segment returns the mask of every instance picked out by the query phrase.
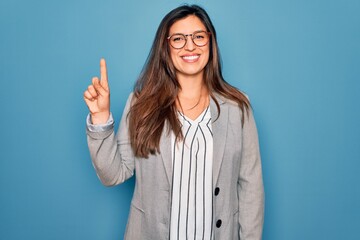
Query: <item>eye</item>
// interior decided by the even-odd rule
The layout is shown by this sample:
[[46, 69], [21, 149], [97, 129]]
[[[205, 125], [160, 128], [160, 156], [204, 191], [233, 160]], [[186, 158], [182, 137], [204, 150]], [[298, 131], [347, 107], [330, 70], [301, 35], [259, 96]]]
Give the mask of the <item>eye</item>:
[[175, 35], [171, 37], [171, 40], [174, 42], [179, 42], [184, 41], [184, 36], [180, 35]]
[[196, 39], [201, 40], [205, 38], [205, 34], [203, 33], [199, 34], [197, 34], [193, 37]]

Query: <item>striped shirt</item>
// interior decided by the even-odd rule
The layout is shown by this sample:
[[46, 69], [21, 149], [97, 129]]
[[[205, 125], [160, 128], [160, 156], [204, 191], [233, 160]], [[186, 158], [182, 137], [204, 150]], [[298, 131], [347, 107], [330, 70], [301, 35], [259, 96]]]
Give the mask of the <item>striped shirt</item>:
[[213, 239], [212, 220], [212, 174], [213, 152], [213, 142], [211, 126], [211, 118], [210, 109], [208, 106], [195, 121], [188, 118], [181, 113], [178, 115], [182, 128], [182, 132], [184, 137], [183, 141], [175, 142], [175, 136], [173, 133], [171, 138], [173, 171], [172, 198], [170, 232], [170, 240], [177, 240], [194, 239], [209, 240]]

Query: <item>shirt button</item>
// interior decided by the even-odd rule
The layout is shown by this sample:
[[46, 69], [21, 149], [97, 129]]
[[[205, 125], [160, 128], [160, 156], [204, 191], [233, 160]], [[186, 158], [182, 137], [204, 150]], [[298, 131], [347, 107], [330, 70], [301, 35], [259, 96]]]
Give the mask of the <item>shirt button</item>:
[[222, 220], [220, 218], [218, 221], [217, 219], [216, 226], [218, 228], [220, 228], [222, 224]]
[[215, 197], [216, 196], [219, 194], [220, 190], [219, 186], [218, 188], [217, 186], [215, 189], [214, 195], [215, 193]]

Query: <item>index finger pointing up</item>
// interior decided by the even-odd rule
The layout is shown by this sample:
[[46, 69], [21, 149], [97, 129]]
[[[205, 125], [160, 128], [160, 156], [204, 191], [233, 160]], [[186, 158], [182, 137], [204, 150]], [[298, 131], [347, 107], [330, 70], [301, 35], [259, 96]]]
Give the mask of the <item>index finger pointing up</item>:
[[102, 87], [106, 90], [108, 90], [108, 83], [107, 72], [106, 63], [104, 58], [101, 58], [100, 63], [100, 76], [101, 78], [100, 83]]

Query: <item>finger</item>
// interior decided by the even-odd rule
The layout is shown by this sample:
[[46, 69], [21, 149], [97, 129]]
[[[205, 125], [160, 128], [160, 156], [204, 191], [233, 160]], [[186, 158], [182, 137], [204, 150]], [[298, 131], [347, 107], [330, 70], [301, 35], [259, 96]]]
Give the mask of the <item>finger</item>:
[[91, 111], [91, 106], [93, 105], [94, 101], [95, 100], [91, 100], [86, 97], [85, 98], [85, 93], [83, 98], [86, 104], [89, 109], [90, 113]]
[[99, 95], [98, 94], [93, 85], [89, 85], [88, 87], [88, 91], [93, 98], [95, 98]]
[[88, 90], [87, 89], [84, 93], [84, 100], [87, 101], [93, 101], [94, 99], [91, 94], [90, 94]]
[[101, 58], [100, 63], [100, 73], [101, 79], [100, 83], [105, 90], [108, 90], [109, 89], [108, 85], [107, 70], [106, 66], [106, 62], [104, 58]]
[[94, 77], [92, 81], [94, 87], [97, 93], [103, 96], [106, 96], [107, 94], [107, 92], [101, 85], [98, 78], [96, 77]]

